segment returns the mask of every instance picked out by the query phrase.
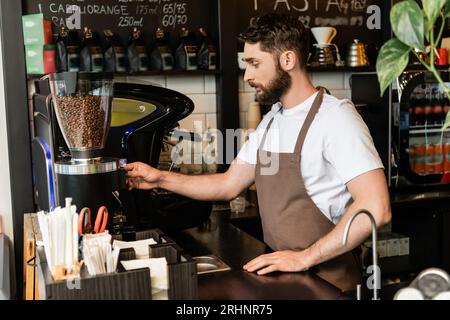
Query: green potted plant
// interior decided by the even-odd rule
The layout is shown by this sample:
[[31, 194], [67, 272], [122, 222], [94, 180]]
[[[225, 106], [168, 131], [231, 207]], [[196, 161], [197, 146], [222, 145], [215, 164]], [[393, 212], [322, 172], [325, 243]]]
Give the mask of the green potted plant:
[[[423, 66], [430, 72], [431, 72], [443, 88], [450, 100], [450, 89], [444, 82], [435, 66], [436, 48], [440, 42], [443, 32], [445, 26], [446, 18], [450, 17], [450, 0], [421, 0], [422, 9], [415, 0], [404, 0], [394, 5], [391, 10], [390, 15], [391, 24], [395, 37], [384, 44], [380, 51], [377, 61], [376, 68], [382, 95], [389, 86], [405, 69], [408, 66], [410, 53], [414, 54]], [[446, 116], [445, 122], [443, 130], [450, 126], [450, 111]], [[429, 62], [424, 60], [421, 53], [429, 52]]]

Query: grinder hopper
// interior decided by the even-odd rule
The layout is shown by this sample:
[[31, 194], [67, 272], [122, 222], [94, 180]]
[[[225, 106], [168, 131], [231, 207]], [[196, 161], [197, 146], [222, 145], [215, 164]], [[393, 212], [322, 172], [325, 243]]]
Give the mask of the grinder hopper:
[[69, 148], [74, 161], [85, 161], [101, 157], [106, 141], [111, 122], [111, 113], [113, 94], [113, 73], [68, 72], [49, 74], [49, 79], [52, 96], [56, 114], [60, 129]]

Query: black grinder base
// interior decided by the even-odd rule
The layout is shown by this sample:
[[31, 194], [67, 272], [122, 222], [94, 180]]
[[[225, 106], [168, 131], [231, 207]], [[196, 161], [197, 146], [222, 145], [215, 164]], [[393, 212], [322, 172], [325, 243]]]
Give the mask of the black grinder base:
[[59, 205], [64, 206], [66, 198], [72, 198], [72, 204], [77, 205], [77, 211], [81, 211], [84, 207], [90, 208], [94, 219], [100, 207], [105, 206], [110, 214], [109, 216], [108, 227], [111, 227], [112, 216], [115, 211], [120, 209], [120, 204], [112, 193], [126, 188], [125, 177], [125, 171], [120, 166], [118, 159], [103, 159], [99, 161], [79, 163], [75, 162], [59, 162], [55, 164], [55, 170], [57, 177], [57, 184]]

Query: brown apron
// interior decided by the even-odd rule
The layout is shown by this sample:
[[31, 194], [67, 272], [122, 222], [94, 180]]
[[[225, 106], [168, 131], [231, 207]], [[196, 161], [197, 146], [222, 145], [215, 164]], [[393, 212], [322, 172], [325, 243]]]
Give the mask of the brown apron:
[[[301, 152], [308, 131], [323, 101], [324, 88], [320, 88], [319, 92], [316, 97], [302, 127], [297, 140], [294, 153], [279, 153], [267, 152], [262, 149], [269, 129], [272, 124], [273, 118], [269, 123], [258, 150], [255, 178], [256, 185], [265, 243], [274, 250], [303, 250], [309, 247], [332, 230], [335, 226], [320, 210], [308, 195], [301, 172]], [[351, 251], [340, 256], [316, 266], [317, 275], [344, 291], [355, 289], [357, 284], [361, 284], [361, 275], [356, 257]], [[278, 170], [273, 174], [271, 167], [278, 161]]]

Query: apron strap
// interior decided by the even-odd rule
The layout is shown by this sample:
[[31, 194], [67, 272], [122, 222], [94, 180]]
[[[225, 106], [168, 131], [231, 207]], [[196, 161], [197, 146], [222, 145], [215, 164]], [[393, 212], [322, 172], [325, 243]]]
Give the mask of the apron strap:
[[298, 137], [294, 151], [294, 153], [298, 153], [300, 156], [302, 150], [305, 139], [309, 129], [322, 103], [323, 99], [324, 92], [329, 90], [322, 87], [316, 87], [319, 91], [307, 115]]
[[272, 124], [277, 113], [282, 111], [281, 110], [284, 108], [281, 106], [280, 106], [279, 110], [278, 110], [269, 122], [269, 123], [266, 129], [265, 130], [263, 137], [260, 144], [258, 148], [258, 150], [262, 150], [262, 149], [264, 145], [266, 140], [267, 134]]
[[[295, 146], [294, 153], [300, 153], [307, 133], [313, 121], [315, 116], [319, 109], [322, 103], [324, 91], [329, 94], [329, 92], [326, 88], [318, 86], [317, 88], [319, 92], [313, 103], [311, 108], [306, 118], [301, 130]], [[267, 134], [272, 124], [277, 113], [282, 111], [283, 107], [281, 105], [279, 109], [275, 114], [270, 121], [264, 133], [263, 137], [259, 146], [258, 150], [262, 149], [264, 145], [266, 140]]]

